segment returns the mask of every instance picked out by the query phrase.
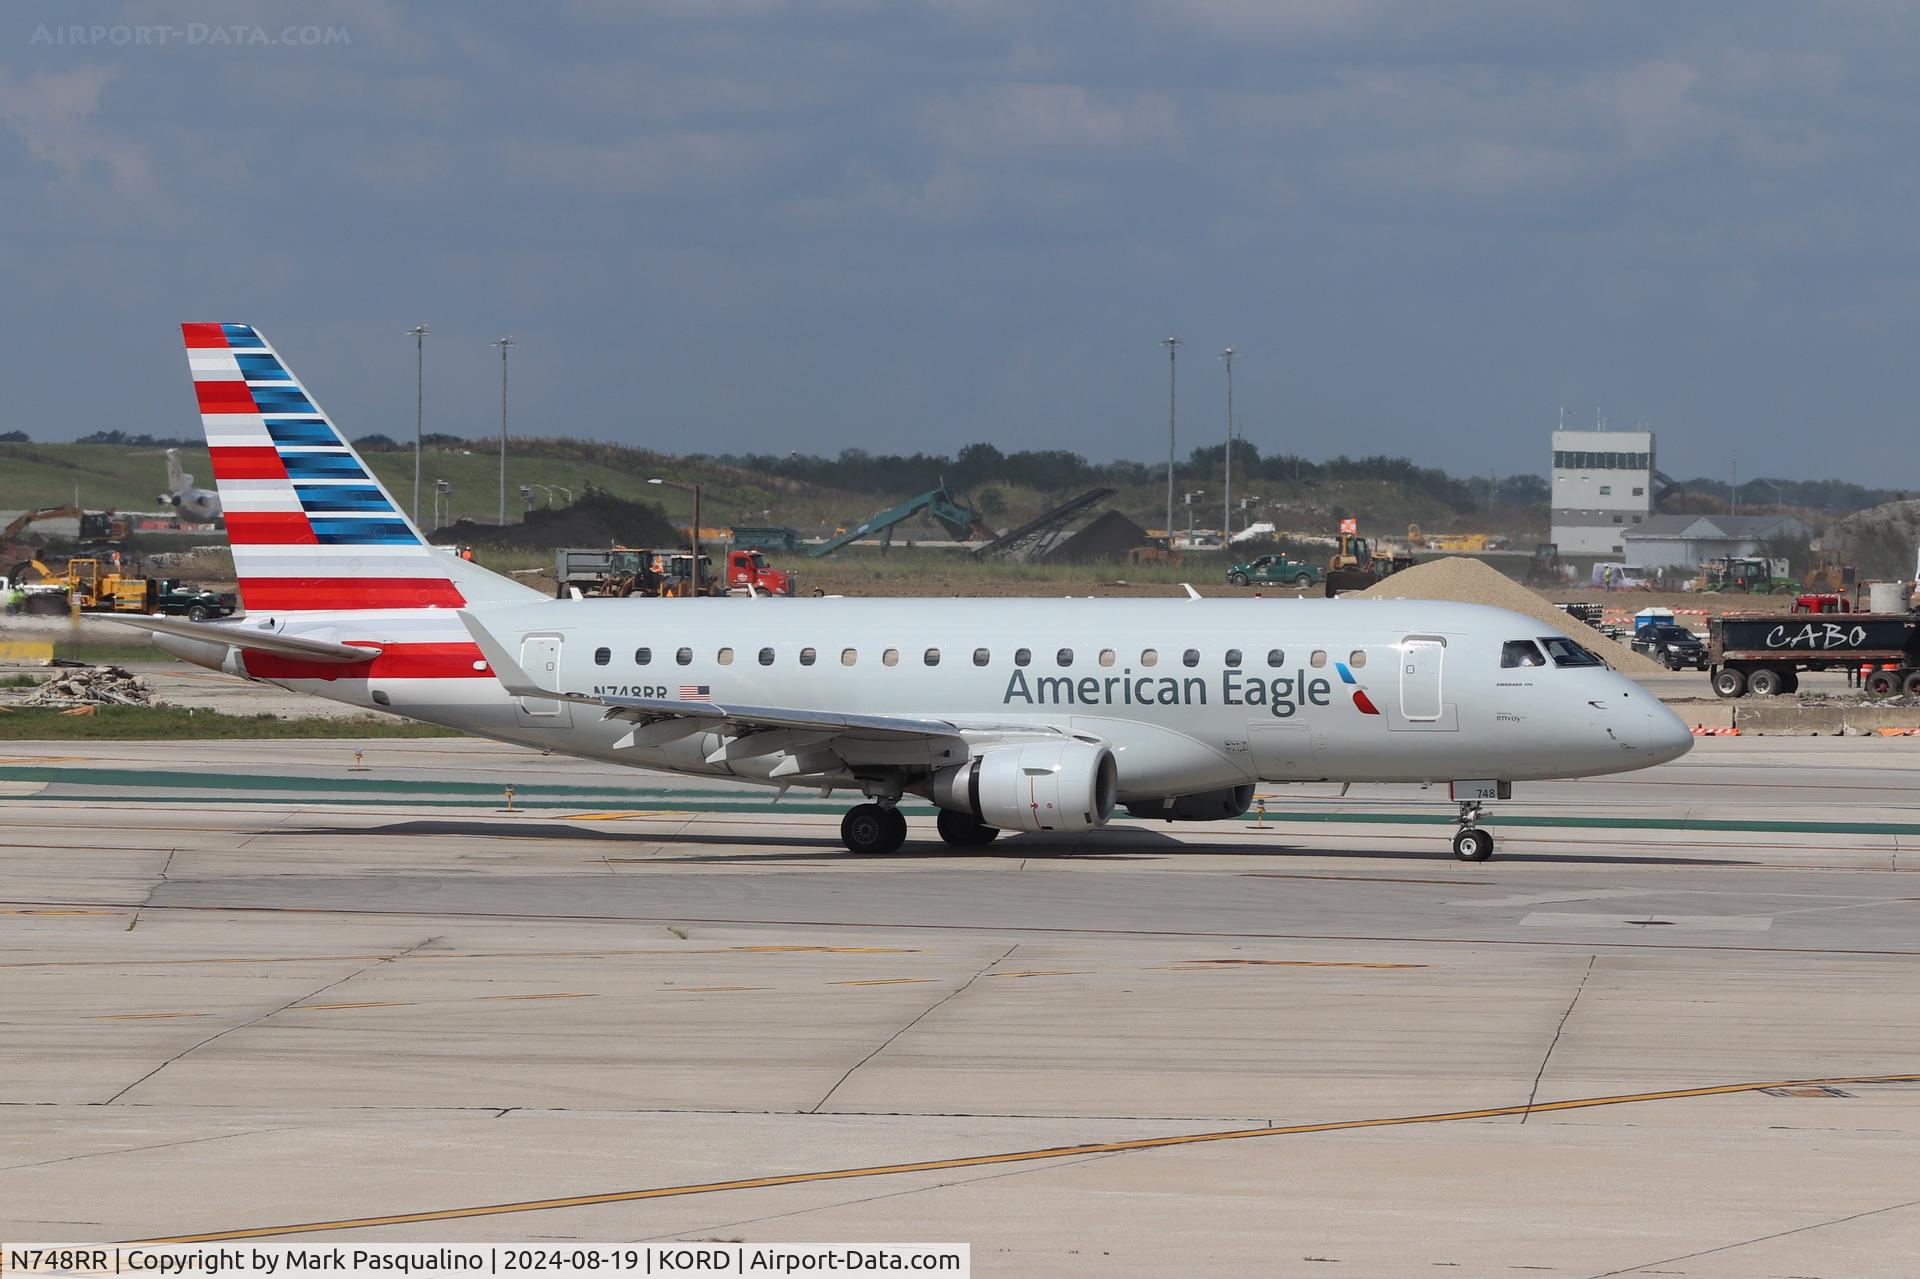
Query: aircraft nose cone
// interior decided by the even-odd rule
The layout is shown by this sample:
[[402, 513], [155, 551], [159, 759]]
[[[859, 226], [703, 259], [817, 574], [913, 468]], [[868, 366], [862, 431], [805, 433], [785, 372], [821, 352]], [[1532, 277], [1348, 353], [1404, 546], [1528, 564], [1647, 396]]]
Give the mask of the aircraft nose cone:
[[1656, 703], [1656, 707], [1648, 712], [1648, 746], [1655, 761], [1664, 762], [1684, 756], [1692, 747], [1694, 739], [1686, 724], [1665, 705]]

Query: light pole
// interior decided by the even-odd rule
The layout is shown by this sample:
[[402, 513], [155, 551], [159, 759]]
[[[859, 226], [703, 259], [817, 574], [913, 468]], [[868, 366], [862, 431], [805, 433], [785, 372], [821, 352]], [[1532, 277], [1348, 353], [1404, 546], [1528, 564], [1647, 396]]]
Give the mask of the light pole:
[[429, 332], [428, 326], [423, 323], [407, 331], [416, 338], [416, 422], [415, 469], [413, 489], [412, 516], [416, 529], [419, 524], [421, 489], [423, 402], [423, 362], [424, 338]]
[[448, 480], [443, 478], [434, 480], [435, 502], [435, 522], [434, 527], [436, 531], [451, 520], [451, 496], [454, 491], [454, 485]]
[[[1194, 531], [1193, 533], [1195, 499], [1204, 496], [1204, 490], [1197, 490], [1184, 493], [1183, 498], [1183, 503], [1189, 511], [1189, 534], [1187, 546], [1191, 550], [1194, 545]], [[1171, 538], [1169, 538], [1170, 545], [1171, 549]]]
[[1170, 336], [1161, 342], [1169, 351], [1169, 447], [1167, 477], [1167, 507], [1166, 530], [1169, 547], [1171, 546], [1174, 496], [1175, 444], [1175, 404], [1177, 348], [1182, 342], [1178, 337]]
[[1231, 485], [1232, 446], [1234, 441], [1233, 392], [1232, 368], [1237, 349], [1230, 344], [1223, 351], [1221, 357], [1225, 363], [1226, 379], [1226, 414], [1225, 477], [1223, 501], [1223, 539], [1231, 541], [1231, 512], [1232, 508]]
[[697, 483], [691, 484], [651, 477], [647, 482], [692, 493], [692, 526], [690, 532], [691, 566], [691, 577], [694, 593], [699, 593], [701, 588], [700, 577], [700, 487]]
[[509, 335], [490, 343], [500, 348], [502, 363], [501, 398], [501, 426], [499, 456], [499, 493], [498, 522], [503, 528], [506, 522], [506, 463], [507, 441], [507, 359], [509, 349], [517, 344]]

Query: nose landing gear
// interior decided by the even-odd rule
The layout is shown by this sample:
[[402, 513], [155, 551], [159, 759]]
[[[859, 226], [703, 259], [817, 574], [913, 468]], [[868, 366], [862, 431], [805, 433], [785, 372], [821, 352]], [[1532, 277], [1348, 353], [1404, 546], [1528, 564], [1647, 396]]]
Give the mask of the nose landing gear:
[[1491, 858], [1494, 844], [1492, 834], [1477, 825], [1482, 816], [1482, 804], [1477, 801], [1460, 801], [1459, 805], [1458, 830], [1453, 840], [1453, 852], [1456, 859], [1467, 862], [1480, 862]]

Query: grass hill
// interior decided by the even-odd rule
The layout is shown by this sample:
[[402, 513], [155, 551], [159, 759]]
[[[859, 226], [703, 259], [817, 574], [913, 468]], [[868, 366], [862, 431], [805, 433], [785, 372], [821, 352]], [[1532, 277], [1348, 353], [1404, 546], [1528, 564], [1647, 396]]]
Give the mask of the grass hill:
[[[637, 448], [568, 439], [513, 439], [508, 450], [508, 520], [519, 520], [527, 509], [519, 486], [534, 485], [534, 506], [577, 500], [591, 487], [623, 499], [655, 503], [682, 523], [690, 516], [690, 494], [646, 482], [656, 476], [703, 486], [702, 522], [710, 527], [744, 524], [786, 525], [811, 535], [842, 529], [948, 479], [968, 494], [993, 526], [1010, 527], [1095, 484], [1118, 490], [1108, 504], [1150, 529], [1165, 523], [1165, 472], [1132, 464], [1043, 474], [1013, 458], [987, 476], [964, 477], [962, 468], [944, 458], [834, 460], [678, 457]], [[165, 447], [154, 445], [0, 442], [0, 509], [54, 506], [77, 500], [88, 509], [155, 510], [166, 479]], [[1523, 533], [1543, 528], [1545, 511], [1531, 506], [1497, 511], [1494, 519], [1462, 519], [1455, 505], [1406, 481], [1383, 478], [1250, 479], [1236, 468], [1235, 489], [1267, 500], [1252, 516], [1301, 529], [1330, 528], [1341, 516], [1354, 515], [1390, 536], [1411, 520], [1435, 530], [1463, 527]], [[485, 441], [431, 445], [423, 452], [421, 516], [432, 523], [434, 480], [445, 479], [455, 486], [445, 521], [493, 522], [498, 508], [498, 453]], [[412, 449], [363, 446], [367, 462], [403, 505], [411, 506], [414, 474]], [[1194, 509], [1198, 527], [1218, 527], [1220, 482], [1217, 458], [1209, 469], [1194, 461], [1182, 465], [1178, 488], [1207, 490]], [[203, 485], [211, 483], [211, 466], [204, 446], [181, 446], [182, 466]], [[900, 539], [943, 538], [936, 525], [924, 524], [901, 529]], [[1185, 528], [1185, 508], [1176, 508], [1176, 526]]]

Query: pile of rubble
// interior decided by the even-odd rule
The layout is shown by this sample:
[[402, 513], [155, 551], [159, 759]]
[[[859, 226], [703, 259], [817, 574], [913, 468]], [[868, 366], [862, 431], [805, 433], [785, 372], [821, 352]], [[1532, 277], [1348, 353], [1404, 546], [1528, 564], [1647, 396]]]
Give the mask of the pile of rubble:
[[72, 707], [110, 705], [129, 706], [148, 706], [154, 703], [152, 689], [146, 679], [118, 666], [90, 666], [57, 669], [53, 676], [20, 701], [17, 705], [41, 707]]

